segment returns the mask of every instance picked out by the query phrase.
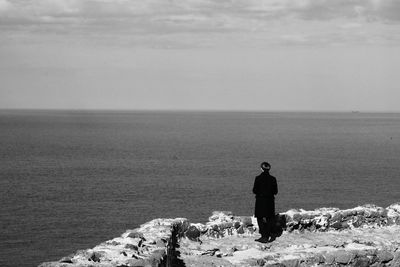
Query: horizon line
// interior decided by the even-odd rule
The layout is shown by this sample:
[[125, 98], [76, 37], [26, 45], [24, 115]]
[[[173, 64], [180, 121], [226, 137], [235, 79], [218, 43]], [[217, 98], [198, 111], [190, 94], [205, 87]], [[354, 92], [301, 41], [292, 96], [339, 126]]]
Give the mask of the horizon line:
[[237, 112], [244, 113], [248, 112], [265, 113], [351, 113], [355, 114], [359, 113], [394, 114], [400, 113], [400, 110], [281, 110], [275, 109], [277, 110], [245, 109], [126, 109], [92, 108], [0, 108], [0, 112], [7, 111], [36, 111], [40, 112], [53, 111], [60, 112], [64, 111], [73, 112], [222, 112], [220, 113], [229, 112]]

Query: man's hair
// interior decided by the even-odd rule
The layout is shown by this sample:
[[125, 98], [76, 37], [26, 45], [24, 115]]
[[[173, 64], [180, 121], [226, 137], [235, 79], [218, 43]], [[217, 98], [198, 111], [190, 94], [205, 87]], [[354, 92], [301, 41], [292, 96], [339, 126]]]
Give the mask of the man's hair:
[[260, 166], [262, 170], [267, 171], [269, 171], [271, 169], [271, 165], [267, 162], [262, 162]]

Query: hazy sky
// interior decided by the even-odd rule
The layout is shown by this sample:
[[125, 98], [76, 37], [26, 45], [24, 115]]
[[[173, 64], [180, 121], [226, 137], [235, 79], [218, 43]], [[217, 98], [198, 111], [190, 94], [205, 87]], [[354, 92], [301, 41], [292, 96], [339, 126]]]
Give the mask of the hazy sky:
[[277, 110], [400, 111], [400, 0], [20, 0], [0, 0], [0, 108], [121, 109], [180, 109]]

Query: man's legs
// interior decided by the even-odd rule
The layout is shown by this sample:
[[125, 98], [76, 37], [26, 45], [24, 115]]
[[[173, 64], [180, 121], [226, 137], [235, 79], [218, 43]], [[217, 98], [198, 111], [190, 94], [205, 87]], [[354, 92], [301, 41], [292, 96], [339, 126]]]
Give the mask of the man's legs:
[[271, 237], [270, 242], [274, 241], [276, 238], [274, 232], [275, 218], [274, 216], [270, 216], [266, 218], [267, 221], [265, 225], [265, 232], [268, 237]]
[[259, 233], [261, 234], [261, 238], [257, 239], [256, 240], [256, 241], [263, 242], [267, 242], [269, 237], [269, 234], [267, 230], [267, 223], [265, 221], [265, 217], [257, 217], [257, 221], [259, 229]]

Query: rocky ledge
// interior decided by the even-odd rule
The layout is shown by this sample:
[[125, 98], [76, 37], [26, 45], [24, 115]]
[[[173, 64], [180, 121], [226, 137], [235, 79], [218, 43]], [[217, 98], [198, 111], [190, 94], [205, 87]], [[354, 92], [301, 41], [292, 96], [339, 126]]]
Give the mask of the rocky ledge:
[[214, 212], [206, 224], [191, 223], [185, 218], [169, 219], [156, 219], [144, 224], [139, 228], [127, 231], [119, 237], [105, 242], [91, 249], [81, 250], [56, 262], [41, 263], [40, 267], [109, 266], [269, 266], [285, 266], [289, 267], [306, 266], [400, 266], [400, 202], [384, 208], [373, 205], [367, 205], [345, 210], [334, 208], [323, 208], [312, 211], [292, 210], [277, 215], [275, 233], [277, 237], [274, 242], [263, 244], [253, 241], [259, 237], [256, 218], [247, 216], [235, 216], [229, 212]]

